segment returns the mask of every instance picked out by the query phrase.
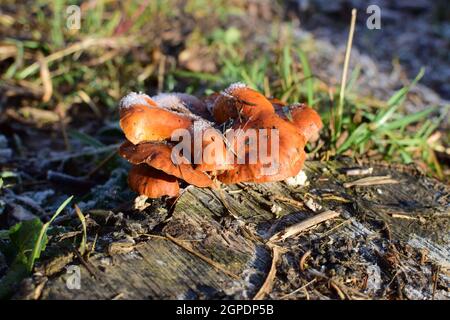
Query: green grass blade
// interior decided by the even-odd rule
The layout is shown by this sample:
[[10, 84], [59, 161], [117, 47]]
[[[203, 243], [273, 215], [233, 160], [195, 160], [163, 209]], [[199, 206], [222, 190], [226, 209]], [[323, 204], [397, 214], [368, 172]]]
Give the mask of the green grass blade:
[[58, 208], [55, 213], [49, 221], [43, 225], [38, 238], [34, 246], [31, 254], [29, 259], [28, 260], [28, 264], [27, 268], [29, 272], [31, 272], [33, 268], [35, 260], [39, 257], [43, 249], [46, 237], [46, 234], [49, 227], [54, 220], [62, 211], [73, 198], [73, 196], [71, 196], [63, 202]]
[[314, 102], [314, 81], [310, 67], [309, 62], [304, 52], [300, 50], [298, 54], [302, 65], [304, 76], [307, 80], [306, 79], [307, 94], [308, 104], [309, 106], [313, 106]]
[[405, 116], [397, 120], [392, 121], [388, 123], [387, 123], [378, 129], [378, 130], [382, 131], [389, 130], [394, 130], [400, 128], [405, 127], [408, 125], [426, 118], [429, 114], [433, 113], [438, 108], [434, 107], [430, 107], [419, 112]]
[[85, 217], [80, 209], [76, 204], [75, 207], [75, 211], [82, 225], [83, 233], [82, 240], [79, 249], [80, 254], [83, 256], [86, 250], [87, 234], [87, 230], [86, 221]]
[[388, 108], [387, 110], [383, 110], [379, 113], [375, 119], [373, 124], [371, 126], [372, 129], [375, 129], [382, 125], [391, 118], [392, 115], [396, 112], [398, 108], [405, 99], [407, 94], [414, 85], [423, 77], [424, 73], [424, 68], [423, 67], [415, 78], [410, 85], [404, 87], [397, 91], [387, 102]]

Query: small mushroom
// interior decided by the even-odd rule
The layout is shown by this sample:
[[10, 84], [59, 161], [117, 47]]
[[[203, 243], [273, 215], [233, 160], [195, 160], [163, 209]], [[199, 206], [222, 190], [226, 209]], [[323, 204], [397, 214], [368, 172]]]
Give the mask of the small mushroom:
[[242, 164], [236, 164], [233, 169], [224, 172], [218, 176], [218, 180], [224, 183], [229, 184], [244, 182], [264, 182], [279, 181], [298, 174], [302, 167], [306, 157], [304, 150], [306, 139], [299, 131], [294, 124], [288, 122], [280, 118], [277, 114], [265, 113], [253, 120], [248, 121], [244, 123], [238, 123], [232, 128], [236, 130], [240, 129], [244, 136], [249, 129], [266, 129], [268, 134], [267, 141], [261, 141], [258, 135], [257, 144], [249, 143], [239, 135], [235, 135], [231, 143], [237, 155], [244, 147], [246, 161], [251, 153], [256, 154], [263, 145], [271, 146], [273, 137], [269, 133], [271, 129], [278, 129], [279, 141], [278, 156], [274, 155], [272, 150], [268, 148], [267, 156], [271, 159], [273, 165], [277, 165], [276, 170], [266, 170], [270, 167], [270, 163], [262, 161], [259, 157], [257, 162], [252, 164], [247, 161]]
[[[146, 141], [150, 141], [169, 140], [176, 129], [187, 129], [193, 139], [197, 134], [201, 136], [202, 142], [200, 147], [194, 148], [194, 141], [192, 141], [191, 152], [197, 151], [202, 157], [202, 163], [198, 165], [198, 170], [213, 173], [231, 168], [226, 162], [226, 147], [222, 136], [220, 132], [213, 128], [213, 123], [205, 119], [211, 117], [204, 102], [197, 98], [191, 95], [182, 93], [162, 93], [150, 98], [146, 95], [142, 95], [131, 94], [122, 100], [121, 105], [126, 108], [127, 104], [133, 108], [133, 119], [140, 121], [133, 128], [129, 130], [133, 138], [139, 135], [147, 137], [147, 139], [138, 138], [131, 142], [135, 144]], [[171, 116], [173, 119], [167, 119], [168, 123], [163, 125], [151, 117], [158, 116], [157, 112], [161, 113], [162, 109], [165, 117]], [[170, 121], [176, 121], [181, 117], [184, 119], [188, 118], [189, 120], [176, 127]], [[147, 102], [150, 106], [158, 108], [157, 110], [152, 110], [153, 115], [145, 108], [140, 105]], [[125, 116], [121, 120], [121, 124], [129, 119]], [[143, 108], [147, 115], [140, 114]], [[202, 153], [205, 150], [213, 150], [210, 152]], [[162, 135], [160, 130], [165, 130]], [[222, 150], [219, 152], [213, 152], [217, 150]], [[190, 159], [194, 163], [193, 159]]]
[[322, 129], [323, 125], [322, 121], [318, 113], [313, 109], [304, 104], [295, 104], [285, 107], [281, 107], [277, 108], [277, 113], [284, 119], [293, 122], [305, 137], [307, 141], [316, 141], [319, 137], [319, 131]]
[[128, 176], [128, 182], [131, 189], [141, 195], [144, 195], [150, 198], [158, 198], [163, 196], [176, 197], [179, 193], [179, 184], [176, 178], [156, 169], [143, 164], [139, 165], [133, 165]]
[[127, 139], [134, 144], [147, 141], [162, 141], [170, 138], [174, 130], [182, 128], [191, 128], [193, 120], [188, 116], [169, 111], [159, 107], [157, 103], [148, 96], [144, 94], [131, 93], [123, 98], [120, 103], [120, 125]]
[[223, 123], [230, 119], [249, 119], [250, 117], [255, 118], [258, 114], [267, 112], [270, 113], [274, 113], [274, 108], [270, 101], [267, 99], [260, 93], [250, 88], [242, 83], [236, 83], [231, 85], [226, 89], [221, 92], [214, 102], [210, 109], [214, 117], [215, 121], [219, 124]]

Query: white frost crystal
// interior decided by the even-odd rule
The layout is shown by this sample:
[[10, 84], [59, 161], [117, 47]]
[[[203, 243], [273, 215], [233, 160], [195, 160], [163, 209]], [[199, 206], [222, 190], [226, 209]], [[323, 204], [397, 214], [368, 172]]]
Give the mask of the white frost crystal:
[[140, 93], [132, 92], [127, 95], [121, 99], [119, 104], [120, 108], [128, 108], [134, 105], [139, 104], [143, 105], [150, 106], [147, 100], [146, 99], [151, 97], [143, 93], [139, 92]]
[[277, 204], [273, 204], [271, 208], [271, 212], [275, 214], [279, 214], [282, 210], [282, 207]]
[[307, 185], [307, 181], [308, 179], [305, 172], [302, 169], [296, 176], [287, 178], [285, 181], [288, 185], [292, 187], [305, 186]]
[[233, 92], [237, 89], [247, 88], [247, 86], [245, 83], [239, 82], [238, 82], [231, 84], [231, 85], [222, 91], [220, 93], [225, 96], [228, 97], [232, 98], [233, 96]]
[[149, 204], [151, 203], [147, 203], [147, 201], [148, 197], [144, 195], [139, 195], [141, 196], [136, 197], [134, 201], [134, 209], [140, 211], [144, 210], [151, 205]]
[[178, 94], [174, 93], [161, 93], [157, 95], [152, 97], [152, 101], [153, 99], [160, 107], [165, 109], [183, 114], [191, 115], [192, 113], [185, 104]]

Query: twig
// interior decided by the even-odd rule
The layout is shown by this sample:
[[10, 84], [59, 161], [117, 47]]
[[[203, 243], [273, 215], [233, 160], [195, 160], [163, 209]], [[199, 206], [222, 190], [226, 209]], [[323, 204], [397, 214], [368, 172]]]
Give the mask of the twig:
[[111, 300], [119, 300], [123, 298], [124, 297], [124, 293], [122, 292], [121, 292], [117, 294], [112, 297]]
[[335, 290], [341, 300], [345, 300], [347, 297], [341, 289], [337, 283], [336, 283], [332, 280], [330, 280], [329, 283], [331, 287]]
[[345, 203], [349, 203], [353, 202], [353, 201], [342, 197], [331, 194], [327, 194], [329, 195], [322, 195], [321, 198], [324, 201], [336, 201]]
[[304, 208], [304, 204], [302, 202], [286, 197], [278, 195], [275, 195], [271, 197], [273, 200], [277, 200], [288, 203], [297, 207]]
[[434, 300], [435, 299], [435, 295], [437, 287], [437, 284], [439, 276], [439, 271], [440, 273], [441, 266], [437, 266], [437, 268], [435, 268], [435, 272], [434, 272], [432, 277], [433, 279], [433, 283], [432, 300]]
[[299, 266], [301, 271], [304, 272], [305, 270], [305, 263], [308, 257], [311, 255], [312, 251], [310, 250], [309, 250], [305, 252], [301, 258], [299, 262]]
[[92, 264], [85, 260], [81, 255], [77, 249], [75, 249], [73, 250], [76, 255], [80, 261], [88, 271], [91, 275], [92, 276], [96, 279], [98, 279], [97, 274], [95, 267], [92, 266]]
[[386, 175], [388, 176], [380, 176], [368, 177], [356, 180], [351, 182], [347, 182], [342, 185], [346, 188], [349, 188], [355, 186], [370, 186], [374, 185], [391, 184], [395, 184], [399, 183], [399, 181], [394, 179], [392, 179], [390, 175]]
[[253, 299], [256, 300], [262, 300], [265, 296], [267, 294], [272, 290], [273, 282], [275, 278], [276, 274], [276, 266], [278, 261], [280, 257], [281, 252], [280, 247], [276, 246], [272, 246], [272, 261], [270, 270], [263, 284]]
[[168, 234], [165, 234], [166, 237], [174, 243], [189, 252], [212, 266], [218, 270], [235, 279], [241, 279], [238, 276], [226, 269], [220, 264], [205, 256], [200, 253], [195, 251], [191, 248], [187, 246], [181, 241], [180, 240], [173, 237]]
[[307, 219], [301, 222], [287, 228], [286, 229], [275, 234], [269, 239], [269, 242], [276, 242], [284, 240], [288, 238], [296, 235], [309, 228], [313, 226], [321, 223], [328, 220], [338, 217], [340, 213], [330, 210], [321, 213], [313, 217]]
[[402, 214], [392, 213], [391, 216], [393, 218], [405, 219], [410, 220], [418, 220], [418, 218], [416, 217], [412, 217], [408, 215]]

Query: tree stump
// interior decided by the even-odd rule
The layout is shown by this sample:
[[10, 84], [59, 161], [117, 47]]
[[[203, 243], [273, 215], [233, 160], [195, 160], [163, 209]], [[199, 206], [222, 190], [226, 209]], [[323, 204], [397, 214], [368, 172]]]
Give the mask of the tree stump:
[[[257, 298], [282, 299], [450, 299], [450, 257], [449, 250], [450, 188], [407, 167], [370, 163], [363, 165], [374, 169], [369, 175], [349, 176], [345, 172], [356, 165], [347, 159], [337, 162], [307, 162], [305, 169], [309, 186], [292, 187], [284, 182], [260, 184], [237, 184], [218, 190], [187, 187], [169, 210], [168, 219], [158, 219], [159, 212], [153, 206], [133, 215], [134, 223], [146, 220], [141, 216], [150, 217], [157, 221], [148, 235], [136, 231], [128, 236], [128, 241], [114, 241], [114, 234], [120, 227], [111, 227], [99, 237], [104, 244], [88, 257], [82, 258], [69, 251], [63, 255], [45, 262], [38, 268], [42, 276], [35, 275], [18, 298], [63, 299], [250, 299]], [[310, 227], [281, 241], [268, 241], [274, 234], [317, 215], [327, 210], [338, 212], [338, 216]], [[80, 273], [80, 289], [68, 287], [68, 282], [73, 275], [63, 267], [70, 264], [78, 266]], [[366, 177], [382, 176], [389, 180], [386, 184], [375, 184], [373, 177], [360, 185], [344, 184]], [[110, 212], [112, 219], [117, 218], [118, 212]], [[125, 215], [122, 220], [132, 219]]]

